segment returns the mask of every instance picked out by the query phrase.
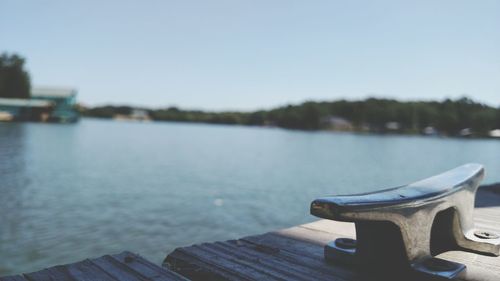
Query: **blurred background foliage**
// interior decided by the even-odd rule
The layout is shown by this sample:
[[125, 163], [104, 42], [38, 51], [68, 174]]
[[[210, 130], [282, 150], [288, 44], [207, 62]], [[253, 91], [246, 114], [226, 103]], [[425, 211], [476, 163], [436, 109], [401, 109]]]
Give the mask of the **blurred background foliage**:
[[[349, 124], [348, 130], [384, 133], [389, 131], [399, 133], [420, 133], [426, 129], [430, 128], [443, 135], [457, 135], [464, 129], [468, 128], [477, 136], [487, 136], [489, 131], [500, 127], [500, 109], [476, 102], [469, 98], [465, 97], [455, 100], [447, 99], [441, 102], [433, 101], [413, 101], [403, 102], [391, 99], [371, 98], [355, 101], [341, 100], [326, 102], [317, 102], [309, 101], [296, 105], [288, 105], [268, 110], [262, 110], [251, 112], [212, 112], [196, 110], [182, 110], [176, 107], [170, 107], [162, 109], [145, 109], [153, 120], [164, 121], [197, 122], [221, 124], [233, 124], [263, 126], [274, 126], [292, 129], [311, 130], [332, 129], [330, 119], [335, 118]], [[104, 118], [111, 118], [117, 114], [130, 114], [135, 108], [127, 106], [104, 106], [91, 108], [82, 108], [82, 114], [86, 116]], [[391, 123], [396, 125], [387, 126]]]
[[24, 69], [25, 65], [25, 59], [18, 55], [14, 54], [2, 53], [0, 56], [0, 98], [29, 98], [31, 86], [30, 79], [28, 72]]

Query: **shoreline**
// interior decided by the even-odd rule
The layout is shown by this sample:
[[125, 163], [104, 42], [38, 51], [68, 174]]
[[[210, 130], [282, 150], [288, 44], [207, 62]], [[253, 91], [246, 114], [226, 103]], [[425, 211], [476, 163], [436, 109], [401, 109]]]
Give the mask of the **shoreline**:
[[220, 123], [197, 121], [173, 120], [156, 120], [152, 119], [144, 120], [124, 119], [120, 119], [82, 115], [80, 119], [89, 119], [113, 121], [119, 122], [142, 123], [163, 123], [198, 124], [228, 126], [237, 126], [253, 128], [258, 128], [279, 129], [291, 131], [306, 132], [322, 132], [345, 133], [360, 135], [389, 136], [415, 136], [431, 138], [448, 139], [462, 139], [485, 140], [500, 140], [500, 137], [476, 136], [469, 136], [439, 135], [428, 135], [420, 133], [392, 132], [380, 132], [357, 130], [344, 130], [322, 129], [317, 129], [313, 130], [303, 129], [289, 128], [277, 126], [265, 125], [252, 125], [233, 123]]

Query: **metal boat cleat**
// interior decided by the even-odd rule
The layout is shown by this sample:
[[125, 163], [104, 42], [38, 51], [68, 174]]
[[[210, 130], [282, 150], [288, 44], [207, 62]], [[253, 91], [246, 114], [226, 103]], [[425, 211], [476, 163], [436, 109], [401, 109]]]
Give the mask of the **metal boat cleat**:
[[317, 199], [311, 202], [310, 214], [326, 219], [355, 223], [356, 239], [340, 238], [325, 246], [325, 259], [330, 262], [341, 262], [365, 268], [370, 272], [397, 272], [404, 274], [411, 272], [433, 278], [446, 280], [458, 277], [467, 267], [462, 264], [437, 258], [435, 256], [445, 251], [458, 250], [496, 256], [500, 255], [500, 237], [494, 233], [474, 229], [472, 213], [474, 208], [475, 193], [485, 173], [481, 164], [467, 164], [438, 175], [404, 186], [365, 194], [330, 196]]

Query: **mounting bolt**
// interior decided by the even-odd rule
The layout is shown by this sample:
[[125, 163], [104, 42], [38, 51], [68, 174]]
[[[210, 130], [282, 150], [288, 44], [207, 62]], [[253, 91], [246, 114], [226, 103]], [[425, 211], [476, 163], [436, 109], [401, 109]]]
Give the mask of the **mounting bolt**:
[[495, 233], [482, 230], [476, 230], [474, 233], [475, 236], [481, 239], [496, 239], [500, 237], [496, 234]]
[[355, 249], [356, 247], [356, 241], [355, 239], [347, 238], [339, 238], [335, 240], [335, 245], [340, 248], [345, 249]]
[[334, 241], [328, 243], [324, 248], [324, 253], [325, 259], [329, 262], [335, 261], [336, 262], [344, 262], [348, 264], [357, 264], [355, 255], [356, 249], [356, 245], [357, 243], [355, 239], [347, 238], [339, 238]]

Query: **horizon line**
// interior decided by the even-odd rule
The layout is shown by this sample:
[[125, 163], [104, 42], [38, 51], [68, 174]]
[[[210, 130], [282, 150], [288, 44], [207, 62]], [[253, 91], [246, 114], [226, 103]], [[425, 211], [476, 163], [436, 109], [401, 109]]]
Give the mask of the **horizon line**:
[[369, 99], [392, 100], [403, 103], [420, 102], [443, 102], [446, 100], [456, 101], [465, 98], [472, 100], [475, 103], [480, 104], [497, 109], [500, 109], [500, 103], [496, 105], [486, 102], [477, 100], [470, 96], [464, 95], [457, 97], [445, 97], [438, 99], [404, 99], [387, 96], [368, 95], [362, 98], [348, 98], [322, 99], [324, 100], [316, 99], [307, 99], [300, 101], [291, 101], [274, 105], [273, 105], [251, 109], [223, 108], [216, 109], [210, 108], [201, 108], [172, 104], [167, 104], [159, 106], [134, 104], [135, 103], [115, 102], [108, 102], [91, 104], [87, 104], [83, 102], [78, 102], [79, 105], [84, 107], [91, 108], [110, 106], [117, 107], [123, 106], [140, 109], [156, 109], [177, 108], [181, 110], [188, 111], [226, 112], [248, 112], [265, 111], [288, 106], [295, 106], [309, 102], [319, 103], [326, 102], [334, 102], [343, 100], [351, 102], [361, 101], [365, 101]]

